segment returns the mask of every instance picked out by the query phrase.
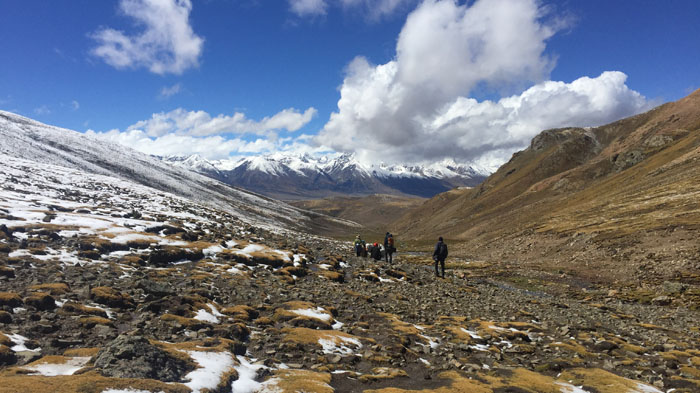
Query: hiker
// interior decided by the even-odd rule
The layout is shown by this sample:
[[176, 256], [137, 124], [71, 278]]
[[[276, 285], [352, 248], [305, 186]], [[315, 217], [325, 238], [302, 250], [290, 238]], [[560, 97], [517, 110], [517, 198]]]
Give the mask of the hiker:
[[447, 246], [444, 242], [442, 237], [440, 237], [435, 247], [433, 254], [433, 258], [435, 262], [435, 276], [440, 277], [438, 269], [438, 263], [440, 263], [442, 268], [442, 278], [445, 278], [445, 260], [448, 254], [448, 250]]
[[361, 240], [361, 256], [365, 258], [369, 257], [368, 256], [367, 246], [365, 240]]
[[363, 242], [359, 234], [358, 234], [355, 239], [354, 243], [354, 247], [356, 254], [357, 258], [358, 257], [362, 256]]
[[372, 245], [371, 252], [371, 257], [376, 261], [381, 260], [382, 258], [382, 254], [380, 246], [376, 242]]
[[385, 261], [391, 264], [393, 261], [393, 254], [396, 250], [394, 246], [394, 243], [393, 234], [387, 232], [387, 235], [385, 237], [384, 247], [385, 251]]

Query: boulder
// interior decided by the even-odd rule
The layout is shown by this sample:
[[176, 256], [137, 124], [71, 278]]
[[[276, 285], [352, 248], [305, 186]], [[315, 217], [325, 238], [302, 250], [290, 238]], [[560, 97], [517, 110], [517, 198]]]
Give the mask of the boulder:
[[120, 335], [107, 346], [100, 351], [93, 360], [95, 367], [99, 368], [102, 375], [110, 377], [123, 378], [148, 378], [168, 382], [180, 382], [186, 374], [194, 369], [195, 365], [181, 358], [176, 357], [164, 350], [153, 345], [144, 336], [134, 336]]

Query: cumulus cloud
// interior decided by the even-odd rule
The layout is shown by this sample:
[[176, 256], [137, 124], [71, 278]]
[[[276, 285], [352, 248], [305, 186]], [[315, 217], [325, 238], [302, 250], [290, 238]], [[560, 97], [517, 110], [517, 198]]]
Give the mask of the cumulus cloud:
[[331, 5], [340, 6], [346, 10], [360, 10], [367, 15], [373, 20], [377, 20], [385, 16], [389, 16], [411, 4], [415, 4], [418, 0], [323, 0], [288, 0], [290, 11], [300, 17], [310, 17], [322, 15], [326, 15]]
[[172, 86], [166, 86], [162, 88], [159, 94], [159, 97], [165, 99], [165, 98], [169, 98], [179, 93], [180, 92], [182, 87], [180, 83], [178, 83]]
[[416, 3], [418, 0], [340, 0], [340, 2], [344, 8], [361, 8], [373, 19], [379, 19], [382, 17], [391, 15], [409, 5]]
[[[296, 132], [309, 122], [316, 114], [316, 109], [310, 107], [303, 113], [291, 108], [283, 110], [272, 116], [266, 117], [259, 121], [248, 119], [243, 113], [235, 113], [229, 116], [221, 114], [214, 117], [203, 111], [187, 111], [180, 108], [173, 111], [153, 114], [150, 119], [137, 122], [123, 131], [116, 129], [104, 132], [86, 131], [88, 135], [127, 146], [148, 154], [161, 155], [185, 155], [198, 154], [208, 159], [222, 159], [237, 155], [264, 154], [282, 150], [301, 151], [317, 151], [319, 147], [312, 147], [305, 143], [310, 138], [307, 134], [293, 137], [278, 138], [278, 131]], [[257, 135], [258, 137], [244, 137], [247, 135]], [[238, 134], [234, 139], [229, 134]]]
[[[372, 65], [364, 57], [357, 57], [348, 65], [336, 111], [313, 142], [341, 151], [356, 151], [361, 160], [371, 162], [418, 162], [450, 158], [478, 163], [492, 168], [503, 162], [515, 150], [524, 147], [535, 134], [546, 128], [574, 125], [584, 126], [600, 124], [636, 113], [648, 107], [646, 99], [625, 85], [626, 75], [620, 72], [606, 72], [596, 78], [581, 78], [571, 83], [546, 81], [555, 61], [545, 55], [546, 42], [562, 24], [546, 16], [536, 0], [478, 0], [470, 6], [460, 5], [455, 0], [425, 0], [407, 19], [398, 39], [395, 59], [385, 64]], [[519, 94], [498, 100], [479, 102], [468, 96], [476, 87], [513, 90], [528, 85], [533, 86]]]
[[146, 67], [152, 72], [160, 75], [168, 73], [180, 74], [189, 68], [198, 66], [198, 59], [201, 54], [204, 40], [195, 34], [189, 22], [189, 16], [192, 9], [191, 0], [120, 0], [120, 12], [133, 19], [138, 27], [142, 29], [140, 33], [129, 35], [121, 31], [110, 28], [102, 28], [91, 35], [98, 45], [90, 53], [104, 60], [108, 64], [118, 69]]
[[315, 108], [311, 107], [302, 113], [292, 108], [285, 109], [270, 117], [266, 117], [259, 121], [248, 119], [243, 113], [237, 112], [232, 115], [226, 115], [220, 114], [215, 117], [204, 111], [190, 111], [180, 108], [168, 112], [154, 113], [150, 119], [140, 121], [128, 127], [126, 131], [140, 130], [150, 137], [160, 137], [171, 133], [180, 135], [205, 136], [220, 134], [255, 134], [262, 135], [281, 130], [293, 132], [298, 130], [312, 120], [317, 112]]
[[132, 130], [124, 132], [113, 130], [106, 132], [97, 132], [89, 130], [85, 133], [90, 136], [127, 146], [147, 154], [167, 156], [172, 155], [186, 156], [196, 154], [212, 160], [228, 158], [232, 153], [249, 154], [267, 153], [276, 149], [276, 144], [268, 140], [261, 138], [251, 141], [246, 141], [240, 138], [227, 139], [219, 135], [206, 137], [194, 137], [189, 135], [167, 134], [159, 137], [153, 138], [141, 130]]
[[79, 109], [80, 107], [80, 105], [78, 101], [76, 100], [72, 100], [70, 105], [73, 110], [75, 111]]
[[325, 0], [288, 0], [289, 2], [290, 11], [300, 17], [310, 16], [325, 15], [327, 11], [328, 5]]

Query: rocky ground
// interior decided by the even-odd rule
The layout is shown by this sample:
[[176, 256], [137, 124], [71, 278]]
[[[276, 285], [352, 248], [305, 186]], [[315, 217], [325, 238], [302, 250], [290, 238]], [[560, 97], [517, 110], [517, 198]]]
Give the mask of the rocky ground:
[[596, 282], [560, 271], [519, 264], [510, 259], [477, 260], [451, 256], [445, 279], [435, 277], [428, 254], [400, 252], [392, 265], [350, 256], [350, 244], [284, 230], [270, 231], [239, 223], [226, 214], [171, 195], [105, 178], [45, 170], [33, 177], [29, 168], [3, 174], [0, 204], [0, 392], [319, 392], [400, 391], [449, 392], [700, 392], [700, 316], [697, 285], [668, 280], [645, 288]]

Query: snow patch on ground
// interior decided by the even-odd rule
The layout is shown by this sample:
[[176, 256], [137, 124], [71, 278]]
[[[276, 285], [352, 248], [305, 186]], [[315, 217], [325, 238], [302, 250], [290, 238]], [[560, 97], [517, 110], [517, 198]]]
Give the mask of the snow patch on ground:
[[235, 367], [235, 368], [238, 373], [239, 377], [232, 385], [232, 392], [237, 393], [250, 393], [257, 392], [262, 387], [261, 383], [255, 380], [258, 370], [265, 367], [264, 365], [254, 364], [243, 356], [239, 355], [237, 358], [239, 362], [239, 366]]
[[330, 321], [331, 315], [326, 312], [324, 308], [318, 307], [315, 309], [298, 309], [290, 310], [294, 313], [300, 315], [318, 319], [325, 321]]
[[90, 361], [91, 357], [74, 357], [72, 358], [68, 358], [66, 363], [59, 364], [51, 363], [43, 363], [25, 367], [25, 369], [36, 372], [29, 375], [56, 376], [65, 376], [72, 375]]
[[324, 354], [334, 354], [349, 355], [353, 353], [355, 349], [349, 348], [346, 344], [354, 346], [356, 350], [363, 347], [361, 343], [358, 339], [347, 337], [342, 337], [338, 336], [337, 340], [341, 342], [336, 342], [336, 340], [330, 339], [326, 339], [322, 338], [317, 342], [322, 346]]
[[15, 345], [10, 348], [16, 352], [25, 351], [40, 352], [42, 348], [30, 349], [24, 345], [29, 339], [25, 337], [15, 333], [7, 336]]
[[189, 356], [198, 363], [199, 367], [184, 377], [190, 381], [184, 384], [191, 389], [195, 393], [199, 392], [203, 389], [212, 389], [217, 387], [221, 380], [223, 374], [229, 370], [235, 365], [232, 356], [226, 352], [213, 352], [187, 351]]

